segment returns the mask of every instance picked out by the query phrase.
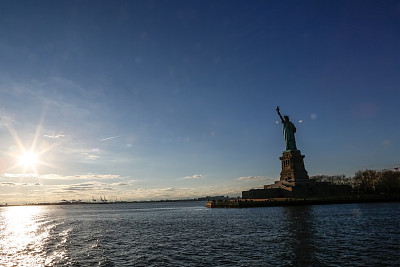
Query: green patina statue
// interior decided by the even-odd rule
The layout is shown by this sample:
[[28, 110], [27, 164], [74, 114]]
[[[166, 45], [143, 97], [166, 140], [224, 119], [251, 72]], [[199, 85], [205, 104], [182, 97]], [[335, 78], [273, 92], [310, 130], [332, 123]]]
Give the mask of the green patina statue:
[[286, 151], [297, 151], [295, 138], [294, 134], [296, 133], [296, 128], [292, 122], [290, 122], [289, 118], [286, 114], [283, 119], [282, 115], [280, 113], [279, 107], [278, 105], [276, 109], [281, 120], [283, 127], [283, 133], [286, 144]]

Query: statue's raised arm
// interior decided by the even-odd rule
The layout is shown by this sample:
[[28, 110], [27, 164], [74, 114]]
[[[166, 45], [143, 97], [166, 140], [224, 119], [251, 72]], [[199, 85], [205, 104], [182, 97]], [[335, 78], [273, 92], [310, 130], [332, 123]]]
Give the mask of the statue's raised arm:
[[280, 113], [279, 105], [278, 107], [277, 105], [276, 110], [282, 122], [284, 121], [283, 117], [282, 116]]

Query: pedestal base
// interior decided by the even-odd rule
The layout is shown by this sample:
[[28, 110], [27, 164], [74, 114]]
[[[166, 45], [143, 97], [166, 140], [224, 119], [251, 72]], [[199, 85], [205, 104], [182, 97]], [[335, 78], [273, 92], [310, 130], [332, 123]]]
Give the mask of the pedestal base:
[[298, 150], [293, 151], [284, 151], [280, 159], [282, 163], [282, 170], [280, 174], [280, 179], [283, 183], [292, 185], [293, 186], [300, 184], [305, 183], [309, 181], [309, 177], [307, 172], [305, 169], [303, 160], [305, 156], [300, 154], [302, 153]]

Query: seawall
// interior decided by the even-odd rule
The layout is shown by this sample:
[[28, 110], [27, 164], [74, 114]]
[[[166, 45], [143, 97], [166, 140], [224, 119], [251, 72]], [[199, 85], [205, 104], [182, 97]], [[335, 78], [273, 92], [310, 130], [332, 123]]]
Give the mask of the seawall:
[[362, 203], [387, 202], [400, 202], [400, 196], [370, 195], [356, 195], [354, 196], [339, 197], [329, 198], [280, 198], [258, 199], [239, 199], [231, 200], [209, 201], [207, 203], [207, 207], [212, 208], [242, 208], [263, 207], [284, 206], [307, 205], [339, 204]]

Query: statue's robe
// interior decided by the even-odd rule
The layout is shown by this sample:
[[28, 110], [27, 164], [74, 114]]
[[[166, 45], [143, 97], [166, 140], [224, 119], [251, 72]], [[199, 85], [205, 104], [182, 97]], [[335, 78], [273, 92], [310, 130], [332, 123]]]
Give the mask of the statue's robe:
[[297, 150], [296, 146], [295, 137], [294, 135], [296, 131], [296, 128], [292, 122], [288, 121], [282, 121], [283, 127], [283, 133], [286, 144], [286, 150], [289, 151], [293, 151]]

